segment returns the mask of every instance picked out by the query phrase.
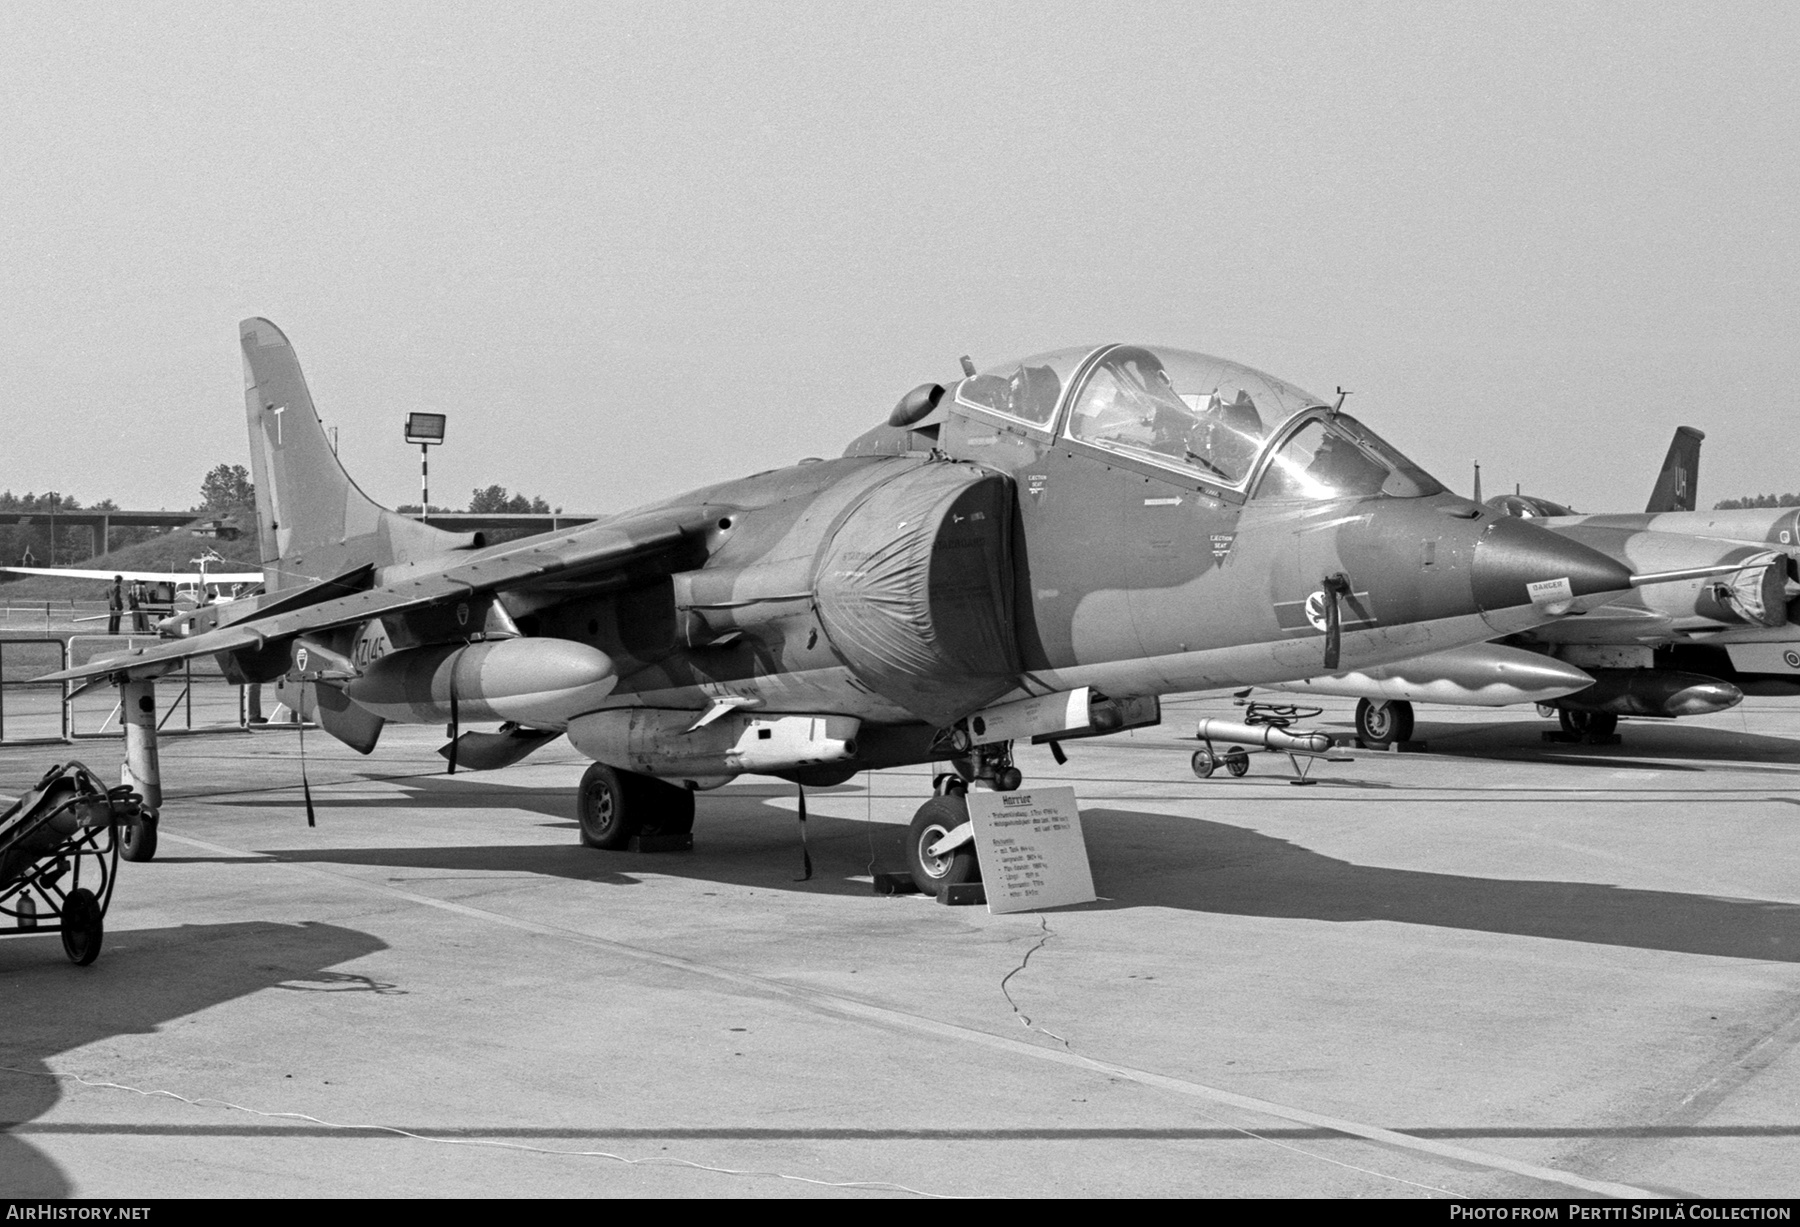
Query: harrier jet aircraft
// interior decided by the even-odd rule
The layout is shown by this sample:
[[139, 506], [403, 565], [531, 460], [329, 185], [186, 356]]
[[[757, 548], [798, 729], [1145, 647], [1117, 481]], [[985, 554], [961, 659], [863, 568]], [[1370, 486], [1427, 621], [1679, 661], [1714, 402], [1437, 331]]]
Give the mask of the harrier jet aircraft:
[[[576, 793], [582, 840], [596, 848], [621, 848], [633, 834], [690, 830], [695, 794], [748, 772], [825, 785], [869, 768], [948, 760], [973, 784], [1015, 789], [1014, 740], [1092, 735], [1157, 721], [1161, 693], [1289, 680], [1346, 665], [1363, 668], [1528, 630], [1663, 577], [1637, 573], [1594, 549], [1454, 495], [1358, 420], [1292, 385], [1234, 363], [1180, 350], [1113, 344], [1054, 352], [916, 389], [840, 457], [754, 474], [578, 527], [498, 545], [419, 523], [377, 506], [350, 480], [331, 451], [288, 339], [266, 319], [240, 326], [266, 594], [192, 613], [183, 638], [60, 673], [122, 685], [131, 778], [154, 785], [154, 679], [184, 658], [211, 653], [241, 683], [298, 675], [317, 682], [319, 722], [340, 741], [368, 753], [387, 722], [449, 723], [451, 766], [504, 766], [560, 734], [593, 760]], [[972, 849], [953, 838], [967, 813], [950, 783], [916, 817], [907, 844], [914, 875], [929, 890], [972, 870]], [[499, 732], [461, 732], [463, 722], [501, 722]]]

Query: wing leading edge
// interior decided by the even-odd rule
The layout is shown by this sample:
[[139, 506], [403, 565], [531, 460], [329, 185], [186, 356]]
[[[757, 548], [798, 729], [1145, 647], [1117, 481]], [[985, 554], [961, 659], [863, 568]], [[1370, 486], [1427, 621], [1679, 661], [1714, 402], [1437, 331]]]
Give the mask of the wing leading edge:
[[199, 572], [88, 570], [65, 568], [46, 568], [15, 566], [0, 566], [0, 572], [13, 574], [71, 579], [109, 581], [118, 578], [128, 581], [219, 585], [261, 583], [264, 578], [263, 572]]
[[[561, 584], [601, 583], [610, 572], [697, 538], [710, 519], [704, 508], [681, 511], [668, 510], [588, 525], [546, 543], [540, 539], [477, 553], [464, 562], [415, 578], [341, 596], [330, 596], [299, 608], [273, 609], [191, 637], [170, 641], [43, 676], [42, 681], [87, 679], [118, 674], [139, 678], [157, 677], [185, 659], [249, 648], [446, 603], [475, 594], [527, 588], [546, 579]], [[320, 586], [340, 593], [343, 587]]]

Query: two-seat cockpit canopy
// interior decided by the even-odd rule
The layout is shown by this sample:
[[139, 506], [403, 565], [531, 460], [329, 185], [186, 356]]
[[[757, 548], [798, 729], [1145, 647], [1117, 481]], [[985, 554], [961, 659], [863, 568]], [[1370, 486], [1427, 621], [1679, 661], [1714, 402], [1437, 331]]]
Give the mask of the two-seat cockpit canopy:
[[1528, 519], [1563, 517], [1577, 514], [1573, 509], [1546, 499], [1514, 494], [1497, 496], [1488, 500], [1487, 505], [1510, 517]]
[[1441, 485], [1352, 417], [1331, 411], [1319, 398], [1271, 376], [1229, 361], [1179, 349], [1115, 345], [1055, 351], [1001, 366], [962, 380], [955, 392], [957, 402], [1072, 441], [1192, 476], [1210, 486], [1263, 498], [1311, 501], [1352, 497], [1419, 497], [1440, 492]]

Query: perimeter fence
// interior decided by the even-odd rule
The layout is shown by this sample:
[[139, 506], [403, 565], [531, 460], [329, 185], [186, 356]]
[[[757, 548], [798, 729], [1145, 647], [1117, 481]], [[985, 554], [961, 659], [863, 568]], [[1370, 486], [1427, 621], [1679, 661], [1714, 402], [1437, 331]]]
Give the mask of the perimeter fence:
[[[9, 597], [0, 602], [0, 629], [16, 631], [44, 630], [79, 631], [86, 629], [103, 629], [110, 612], [106, 601], [62, 599], [24, 600]], [[121, 616], [129, 619], [130, 613]]]
[[[14, 633], [0, 636], [0, 744], [122, 737], [118, 688], [105, 684], [82, 687], [80, 683], [43, 680], [48, 674], [160, 642], [155, 635], [55, 634], [38, 636]], [[286, 709], [276, 712], [287, 691], [281, 686], [252, 687], [230, 683], [210, 656], [183, 663], [179, 670], [157, 680], [158, 727], [164, 733], [198, 733], [242, 730], [263, 722], [265, 703], [271, 715], [292, 716]]]

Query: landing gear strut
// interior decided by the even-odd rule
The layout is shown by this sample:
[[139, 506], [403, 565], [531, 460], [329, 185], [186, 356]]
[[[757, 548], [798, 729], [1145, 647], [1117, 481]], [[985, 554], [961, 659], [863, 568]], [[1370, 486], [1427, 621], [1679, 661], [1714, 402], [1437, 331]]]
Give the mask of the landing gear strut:
[[154, 680], [128, 680], [120, 684], [120, 715], [125, 737], [125, 753], [120, 782], [142, 798], [141, 812], [122, 827], [119, 844], [120, 854], [126, 861], [147, 862], [154, 858], [157, 848], [157, 830], [162, 799], [157, 741], [157, 722]]
[[972, 746], [953, 755], [951, 761], [961, 779], [971, 786], [991, 791], [1009, 792], [1017, 790], [1022, 782], [1022, 774], [1013, 763], [1012, 742], [999, 742], [984, 745]]
[[971, 745], [962, 729], [957, 729], [950, 747], [955, 774], [944, 773], [933, 781], [934, 796], [918, 810], [909, 827], [906, 842], [906, 864], [914, 883], [923, 894], [940, 895], [948, 887], [981, 880], [966, 799], [968, 789], [1007, 792], [1019, 789], [1023, 776], [1013, 762], [1011, 742]]

